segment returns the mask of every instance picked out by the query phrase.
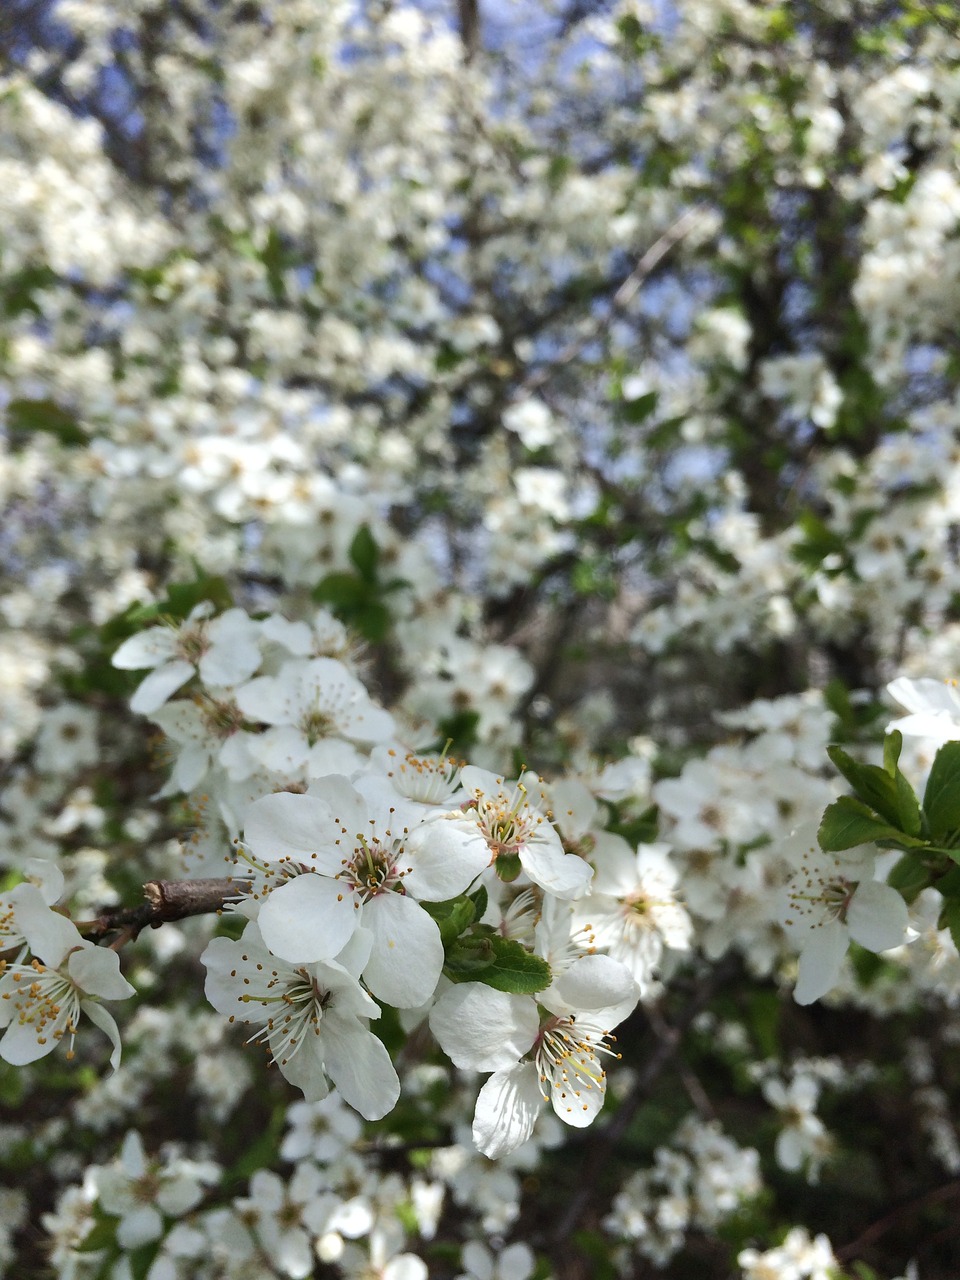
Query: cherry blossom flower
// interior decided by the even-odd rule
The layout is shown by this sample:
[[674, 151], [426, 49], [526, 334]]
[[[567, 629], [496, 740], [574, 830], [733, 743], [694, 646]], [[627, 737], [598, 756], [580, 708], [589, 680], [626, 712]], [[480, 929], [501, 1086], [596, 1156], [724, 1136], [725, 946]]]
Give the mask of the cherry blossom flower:
[[399, 1081], [383, 1043], [369, 1029], [369, 1020], [380, 1016], [380, 1008], [362, 988], [353, 972], [363, 955], [353, 954], [349, 968], [334, 960], [294, 966], [277, 959], [266, 950], [256, 925], [250, 924], [239, 941], [215, 937], [200, 957], [208, 970], [205, 989], [209, 1003], [232, 1020], [258, 1027], [251, 1039], [263, 1043], [284, 1076], [302, 1090], [307, 1101], [320, 1101], [329, 1093], [329, 1076], [346, 1101], [369, 1120], [379, 1119], [393, 1109], [399, 1094]]
[[800, 853], [800, 866], [784, 889], [784, 925], [797, 936], [800, 945], [799, 970], [794, 996], [798, 1004], [810, 1004], [834, 987], [851, 939], [871, 951], [878, 952], [894, 948], [904, 941], [908, 919], [906, 903], [894, 888], [874, 878], [875, 855], [868, 845], [839, 854], [820, 851], [811, 825], [797, 830], [791, 841], [791, 853]]
[[279, 863], [288, 880], [270, 891], [257, 917], [265, 945], [284, 961], [309, 963], [335, 956], [361, 925], [372, 935], [372, 951], [361, 975], [375, 995], [397, 1007], [416, 1007], [432, 996], [444, 962], [438, 926], [417, 900], [444, 901], [464, 891], [486, 866], [485, 848], [448, 839], [444, 822], [419, 822], [420, 808], [405, 804], [384, 780], [366, 776], [353, 787], [343, 777], [331, 776], [322, 781], [322, 796], [279, 793], [254, 802], [246, 816], [245, 841], [254, 855], [268, 864]]
[[610, 840], [604, 847], [604, 857], [599, 859], [591, 896], [577, 904], [577, 915], [589, 920], [597, 946], [627, 966], [640, 986], [642, 995], [653, 989], [653, 978], [666, 946], [676, 952], [689, 951], [693, 928], [689, 915], [675, 897], [679, 873], [669, 860], [669, 846], [664, 844], [640, 845], [635, 853], [622, 841]]
[[286, 772], [305, 764], [311, 777], [345, 769], [345, 757], [359, 763], [359, 758], [346, 743], [365, 744], [385, 741], [395, 733], [392, 716], [373, 702], [362, 684], [336, 658], [320, 657], [306, 661], [297, 659], [286, 662], [277, 676], [256, 677], [237, 691], [237, 704], [246, 715], [269, 726], [249, 747], [268, 768]]
[[602, 1055], [617, 1055], [607, 1042], [610, 1031], [630, 1013], [637, 1003], [638, 991], [629, 970], [608, 956], [586, 955], [577, 961], [537, 998], [545, 1013], [543, 1018], [533, 997], [505, 994], [479, 983], [461, 983], [447, 990], [437, 1001], [430, 1014], [430, 1027], [443, 1049], [458, 1067], [493, 1072], [478, 1095], [472, 1134], [478, 1150], [494, 1159], [516, 1149], [530, 1137], [543, 1102], [549, 1101], [560, 1120], [576, 1128], [590, 1125], [604, 1104], [606, 1084]]
[[216, 688], [233, 687], [249, 679], [260, 665], [261, 653], [257, 643], [258, 625], [241, 609], [231, 609], [211, 620], [214, 607], [210, 601], [197, 604], [180, 627], [154, 626], [130, 637], [119, 646], [112, 658], [113, 666], [127, 670], [153, 669], [140, 685], [131, 700], [131, 709], [144, 715], [156, 711], [197, 672], [205, 686]]
[[139, 1132], [130, 1131], [124, 1141], [117, 1164], [98, 1169], [94, 1180], [100, 1205], [106, 1211], [119, 1217], [116, 1233], [118, 1243], [124, 1248], [131, 1249], [159, 1238], [164, 1232], [164, 1217], [177, 1218], [187, 1213], [202, 1200], [205, 1186], [218, 1182], [220, 1169], [211, 1162], [198, 1162], [177, 1158], [166, 1162], [148, 1161]]
[[136, 992], [121, 975], [117, 952], [100, 947], [84, 939], [74, 924], [45, 903], [39, 891], [21, 894], [14, 906], [16, 925], [34, 956], [29, 962], [24, 958], [14, 963], [0, 960], [0, 1029], [5, 1029], [0, 1042], [0, 1057], [13, 1065], [23, 1065], [43, 1057], [64, 1040], [70, 1059], [82, 1012], [108, 1036], [113, 1046], [110, 1063], [116, 1069], [120, 1056], [120, 1037], [114, 1019], [97, 1001], [125, 999]]
[[461, 780], [466, 796], [461, 813], [452, 812], [447, 815], [451, 844], [459, 840], [465, 848], [478, 851], [486, 846], [486, 858], [502, 880], [512, 881], [523, 871], [535, 885], [562, 899], [575, 899], [587, 893], [594, 871], [584, 859], [565, 853], [559, 833], [549, 818], [547, 798], [538, 777], [532, 773], [525, 774], [514, 784], [507, 783], [502, 777], [475, 766], [461, 768]]

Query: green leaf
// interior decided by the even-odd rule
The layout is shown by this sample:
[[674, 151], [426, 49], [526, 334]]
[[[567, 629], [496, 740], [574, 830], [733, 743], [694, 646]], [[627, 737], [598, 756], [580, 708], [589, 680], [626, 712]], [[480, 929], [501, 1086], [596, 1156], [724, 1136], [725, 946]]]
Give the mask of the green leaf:
[[898, 781], [903, 775], [892, 776], [885, 768], [858, 763], [839, 746], [832, 745], [827, 748], [830, 759], [849, 782], [858, 796], [873, 810], [896, 828], [906, 831], [910, 835], [917, 835], [920, 830], [919, 802], [906, 780]]
[[938, 928], [948, 928], [955, 946], [960, 950], [960, 899], [953, 899], [945, 904], [940, 914], [938, 922]]
[[868, 806], [853, 797], [843, 796], [826, 809], [818, 831], [819, 846], [825, 851], [840, 851], [870, 842], [890, 841], [893, 846], [922, 847], [924, 843], [903, 834], [900, 830], [877, 818]]
[[474, 919], [480, 922], [487, 909], [488, 901], [488, 895], [485, 887], [482, 884], [475, 892], [469, 895], [470, 900], [474, 906]]
[[610, 825], [610, 830], [626, 839], [628, 843], [634, 846], [638, 844], [655, 842], [659, 834], [659, 810], [656, 805], [652, 805], [636, 816], [624, 821], [616, 820]]
[[355, 574], [344, 572], [334, 572], [325, 576], [311, 591], [311, 597], [316, 603], [327, 604], [336, 612], [342, 609], [355, 609], [369, 598], [369, 585]]
[[438, 925], [445, 950], [472, 924], [475, 918], [475, 905], [471, 898], [461, 896], [451, 900], [440, 902], [422, 902], [421, 905]]
[[944, 898], [955, 898], [960, 899], [960, 866], [953, 866], [943, 875], [934, 881], [935, 886]]
[[553, 978], [548, 963], [540, 957], [532, 954], [519, 942], [501, 937], [488, 926], [478, 926], [473, 933], [459, 937], [447, 953], [443, 972], [455, 982], [478, 981], [509, 994], [533, 994], [548, 987]]
[[195, 606], [205, 601], [211, 601], [219, 612], [233, 605], [232, 593], [225, 579], [219, 576], [212, 576], [205, 573], [197, 565], [196, 576], [192, 581], [176, 582], [169, 585], [166, 599], [160, 602], [158, 608], [161, 615], [178, 619], [186, 619]]
[[443, 750], [446, 743], [453, 753], [462, 757], [469, 757], [476, 740], [479, 721], [479, 712], [465, 708], [439, 721], [438, 727], [439, 731], [437, 750]]
[[628, 423], [637, 424], [642, 423], [656, 411], [659, 399], [659, 391], [653, 390], [634, 399], [624, 400], [621, 411], [624, 418]]
[[895, 777], [897, 773], [897, 767], [901, 752], [903, 740], [902, 734], [896, 730], [886, 736], [883, 747], [883, 766], [885, 770], [891, 777]]
[[350, 561], [355, 567], [362, 580], [369, 584], [374, 584], [377, 579], [377, 573], [380, 556], [380, 550], [370, 530], [368, 525], [364, 524], [359, 528], [352, 541], [348, 552]]
[[937, 752], [925, 789], [923, 807], [932, 838], [938, 840], [951, 833], [960, 830], [960, 742], [946, 742]]
[[908, 904], [912, 903], [924, 889], [932, 883], [930, 872], [915, 855], [906, 854], [892, 868], [887, 878], [887, 883], [900, 892]]
[[7, 407], [7, 420], [11, 432], [50, 434], [57, 438], [62, 445], [72, 447], [87, 444], [89, 438], [86, 432], [80, 428], [74, 416], [52, 400], [35, 400], [19, 398], [11, 401]]
[[513, 994], [533, 994], [549, 986], [552, 979], [550, 967], [546, 960], [529, 952], [520, 942], [493, 934], [489, 939], [494, 953], [494, 960], [492, 965], [484, 969], [478, 980], [498, 990]]

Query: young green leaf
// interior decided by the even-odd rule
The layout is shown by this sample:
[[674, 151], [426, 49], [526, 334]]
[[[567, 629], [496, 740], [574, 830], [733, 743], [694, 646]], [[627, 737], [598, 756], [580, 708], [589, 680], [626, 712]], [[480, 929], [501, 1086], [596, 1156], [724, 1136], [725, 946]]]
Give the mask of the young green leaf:
[[924, 794], [923, 807], [932, 839], [939, 840], [951, 833], [960, 830], [960, 742], [953, 741], [943, 744], [936, 754]]

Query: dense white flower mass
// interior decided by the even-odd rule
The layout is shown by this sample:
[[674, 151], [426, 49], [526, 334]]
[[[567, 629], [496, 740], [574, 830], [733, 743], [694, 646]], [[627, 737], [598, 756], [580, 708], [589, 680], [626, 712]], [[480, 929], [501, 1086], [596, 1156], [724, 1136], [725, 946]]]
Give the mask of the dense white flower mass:
[[960, 1166], [955, 1049], [960, 1041], [960, 184], [956, 23], [949, 4], [694, 0], [381, 2], [19, 0], [0, 27], [0, 261], [0, 1276], [92, 1280], [517, 1280], [663, 1273], [725, 1280], [954, 1279], [954, 1243], [940, 1199]]

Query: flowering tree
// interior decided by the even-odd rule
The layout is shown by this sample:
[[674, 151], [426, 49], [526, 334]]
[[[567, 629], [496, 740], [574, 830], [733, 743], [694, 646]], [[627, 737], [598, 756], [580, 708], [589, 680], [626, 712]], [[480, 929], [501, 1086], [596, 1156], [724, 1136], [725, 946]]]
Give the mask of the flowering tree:
[[866, 0], [481, 4], [284, 0], [17, 3], [0, 25], [0, 358], [3, 366], [0, 882], [0, 1271], [14, 1280], [260, 1280], [265, 1276], [501, 1279], [663, 1276], [755, 1280], [956, 1280], [960, 1020], [960, 696], [947, 679], [960, 668], [960, 362], [960, 34], [952, 4]]

